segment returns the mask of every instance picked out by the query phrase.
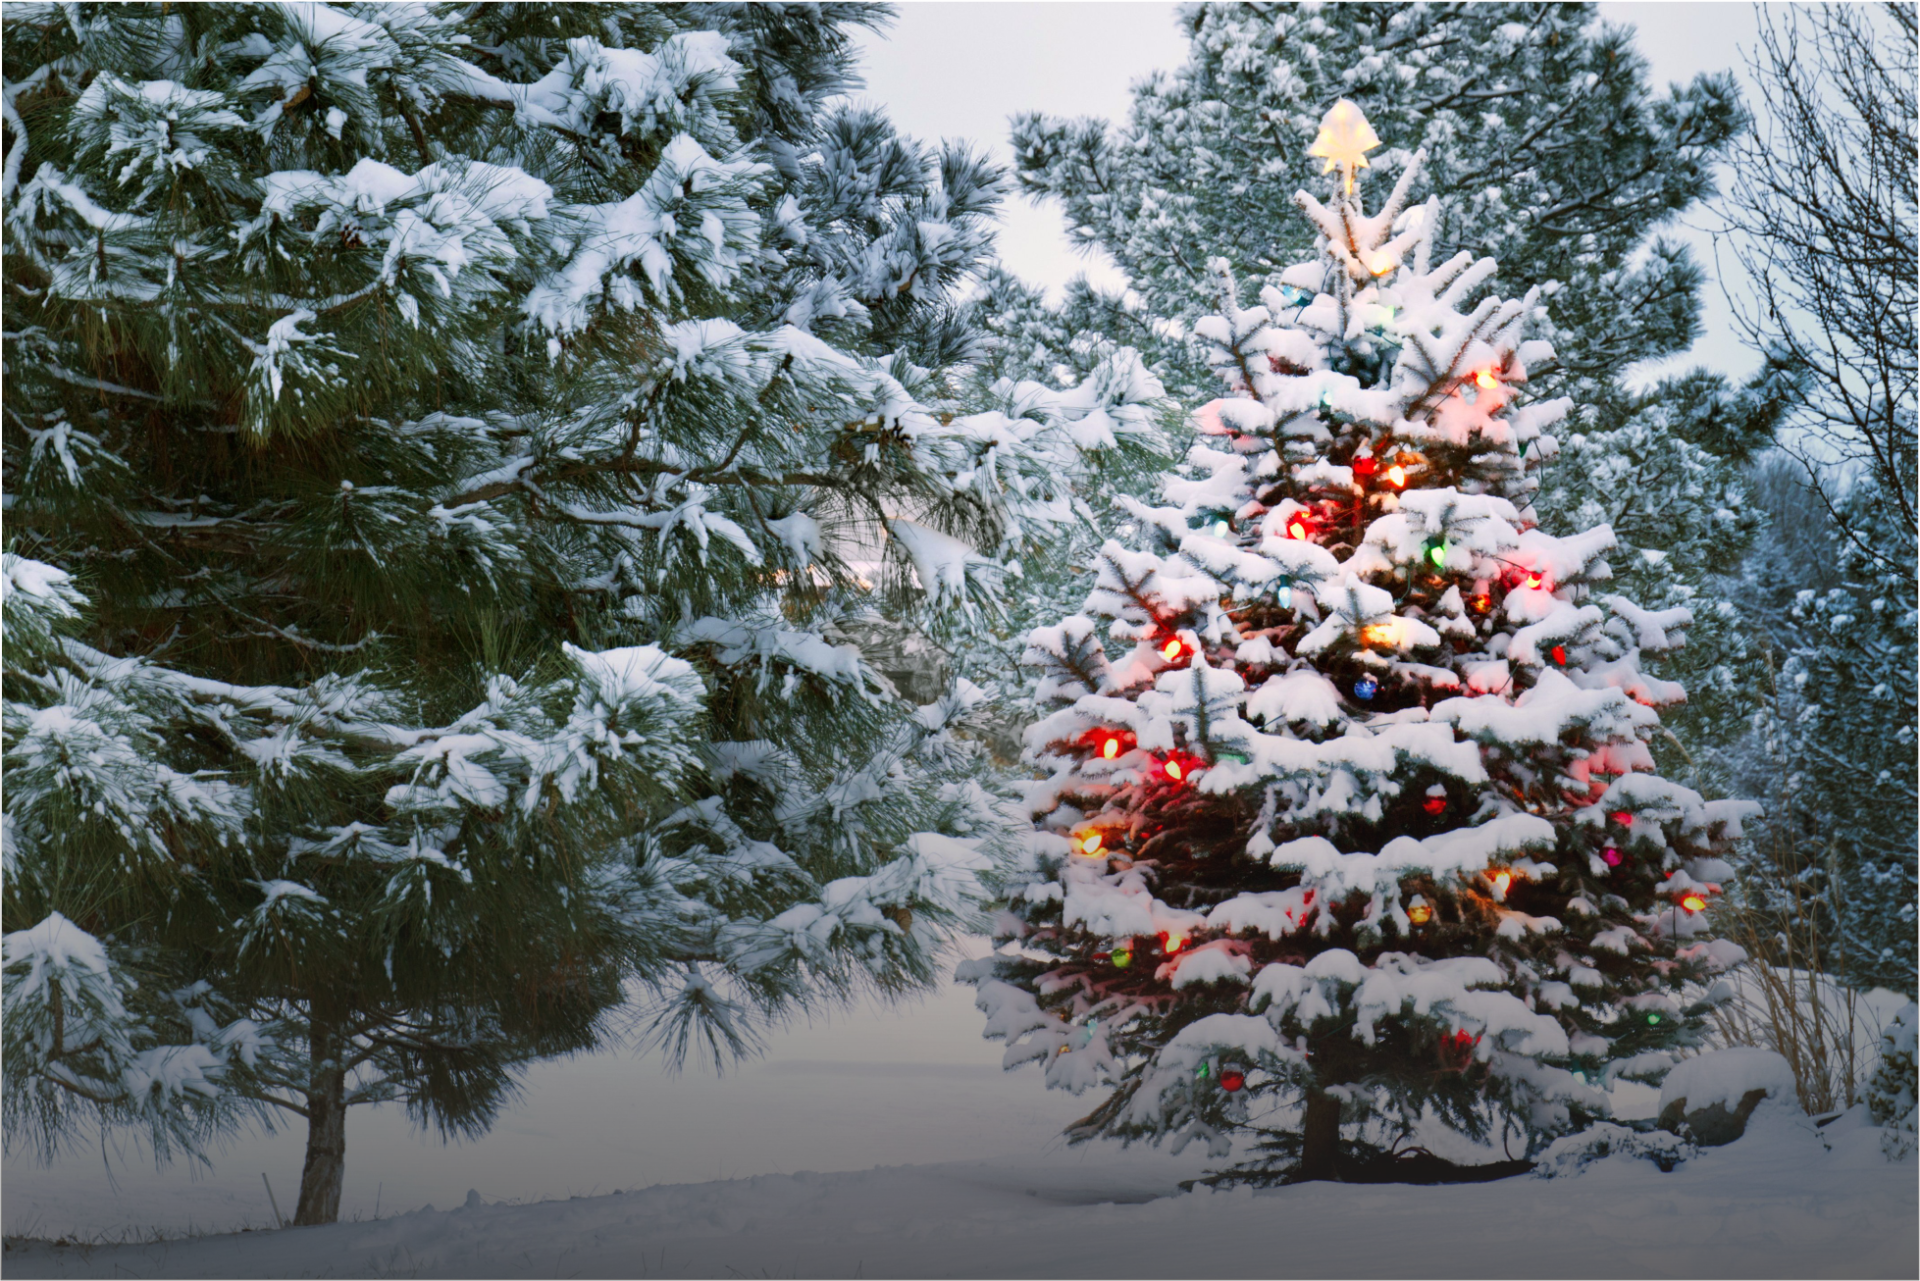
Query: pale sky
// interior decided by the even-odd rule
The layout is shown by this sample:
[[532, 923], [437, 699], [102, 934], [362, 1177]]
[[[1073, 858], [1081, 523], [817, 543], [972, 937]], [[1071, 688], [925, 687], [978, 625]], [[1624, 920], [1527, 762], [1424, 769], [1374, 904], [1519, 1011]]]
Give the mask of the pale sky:
[[[1020, 110], [1119, 119], [1127, 114], [1132, 83], [1157, 69], [1172, 69], [1182, 61], [1185, 48], [1171, 4], [1089, 0], [1085, 3], [963, 0], [909, 0], [887, 34], [864, 40], [866, 97], [884, 104], [903, 132], [923, 138], [966, 138], [1008, 161], [1007, 120]], [[1635, 26], [1656, 85], [1688, 81], [1700, 71], [1744, 68], [1738, 50], [1754, 43], [1755, 14], [1745, 0], [1692, 0], [1685, 2], [1602, 2], [1599, 10], [1608, 21]], [[1059, 210], [1018, 197], [1009, 202], [1000, 243], [1002, 259], [1015, 274], [1055, 291], [1080, 272], [1109, 289], [1123, 280], [1109, 259], [1077, 253], [1066, 239]], [[1688, 355], [1666, 363], [1675, 367], [1701, 362], [1728, 371], [1744, 371], [1753, 363], [1731, 331], [1718, 287], [1710, 283], [1703, 295], [1708, 333]], [[1707, 235], [1676, 226], [1668, 230], [1687, 239], [1710, 272], [1714, 269]]]

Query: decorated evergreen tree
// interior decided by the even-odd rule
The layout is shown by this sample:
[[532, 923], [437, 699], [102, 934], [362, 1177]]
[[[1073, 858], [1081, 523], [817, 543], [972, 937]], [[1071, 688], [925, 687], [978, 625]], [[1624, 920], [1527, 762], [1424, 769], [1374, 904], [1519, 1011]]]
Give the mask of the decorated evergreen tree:
[[1319, 249], [1242, 309], [1228, 265], [1215, 262], [1217, 313], [1194, 326], [1229, 394], [1196, 413], [1201, 436], [1155, 506], [1132, 500], [1133, 543], [1103, 546], [1084, 611], [1030, 636], [1042, 717], [1028, 730], [1036, 834], [1025, 870], [1008, 881], [995, 952], [965, 970], [1010, 1065], [1040, 1061], [1050, 1087], [1113, 1090], [1070, 1136], [1205, 1140], [1222, 1156], [1237, 1133], [1254, 1141], [1235, 1177], [1368, 1177], [1367, 1162], [1431, 1123], [1494, 1139], [1518, 1129], [1532, 1146], [1606, 1114], [1614, 1080], [1657, 1080], [1679, 1050], [1697, 1044], [1716, 994], [1697, 985], [1742, 953], [1703, 935], [1744, 804], [1710, 801], [1655, 774], [1647, 742], [1684, 691], [1641, 670], [1641, 657], [1682, 643], [1686, 610], [1646, 611], [1607, 590], [1612, 533], [1604, 526], [1559, 538], [1541, 530], [1531, 502], [1569, 401], [1528, 396], [1528, 369], [1553, 353], [1525, 330], [1537, 320], [1537, 290], [1515, 302], [1482, 295], [1496, 264], [1464, 253], [1431, 262], [1439, 202], [1407, 208], [1418, 154], [1376, 212], [1364, 210], [1358, 179], [1377, 140], [1358, 107], [1342, 100], [1324, 118], [1310, 153], [1337, 175], [1331, 201], [1297, 196]]
[[849, 30], [881, 10], [717, 5], [20, 5], [5, 13], [5, 1000], [7, 1140], [51, 1151], [90, 1121], [141, 1126], [163, 1154], [247, 1115], [298, 1117], [309, 1134], [297, 1222], [338, 1215], [346, 1107], [388, 1101], [450, 1134], [484, 1129], [530, 1058], [592, 1046], [629, 992], [670, 1054], [744, 1052], [767, 1019], [817, 999], [931, 983], [938, 944], [973, 899], [999, 820], [952, 728], [978, 699], [965, 685], [907, 700], [869, 659], [900, 636], [979, 611], [1013, 558], [1066, 525], [1085, 440], [1126, 390], [1023, 408], [967, 403], [940, 367], [967, 347], [950, 303], [986, 250], [1001, 175], [974, 155], [900, 140], [875, 113], [828, 107], [851, 77]]

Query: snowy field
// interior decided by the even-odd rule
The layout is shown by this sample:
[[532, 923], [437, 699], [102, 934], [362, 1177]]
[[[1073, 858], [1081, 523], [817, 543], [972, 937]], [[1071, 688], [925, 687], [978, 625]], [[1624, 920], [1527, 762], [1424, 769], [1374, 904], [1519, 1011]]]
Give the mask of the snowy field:
[[[1709, 1152], [1669, 1175], [1627, 1158], [1598, 1164], [1579, 1177], [1435, 1188], [1312, 1185], [1260, 1194], [1181, 1194], [1178, 1184], [1208, 1168], [1199, 1152], [1064, 1146], [1057, 1133], [1093, 1101], [1044, 1090], [1033, 1072], [1001, 1073], [999, 1045], [981, 1040], [969, 990], [947, 986], [915, 1006], [849, 1012], [775, 1037], [765, 1058], [721, 1079], [699, 1071], [668, 1077], [654, 1060], [612, 1053], [537, 1066], [524, 1101], [479, 1142], [444, 1147], [385, 1109], [356, 1109], [349, 1132], [345, 1220], [332, 1227], [274, 1231], [261, 1173], [290, 1206], [301, 1154], [299, 1133], [239, 1140], [203, 1175], [78, 1153], [47, 1170], [15, 1155], [5, 1166], [6, 1276], [1164, 1276], [1914, 1276], [1917, 1166], [1885, 1162], [1872, 1131], [1841, 1121], [1817, 1137], [1807, 1122], [1775, 1115], [1734, 1147]], [[1654, 1091], [1620, 1098], [1623, 1114], [1650, 1115]]]
[[[1062, 1144], [1058, 1131], [1094, 1101], [1043, 1090], [1036, 1073], [999, 1071], [1000, 1045], [980, 1039], [970, 990], [948, 985], [915, 1006], [848, 1012], [774, 1037], [766, 1057], [720, 1079], [695, 1070], [672, 1078], [651, 1059], [612, 1053], [536, 1066], [525, 1099], [483, 1140], [446, 1147], [386, 1109], [354, 1109], [341, 1225], [275, 1232], [261, 1173], [289, 1209], [300, 1171], [300, 1133], [242, 1139], [218, 1154], [213, 1172], [155, 1171], [134, 1158], [104, 1166], [97, 1149], [43, 1168], [16, 1154], [4, 1166], [5, 1276], [992, 1276], [1915, 1276], [1916, 1164], [1887, 1164], [1872, 1131], [1837, 1122], [1817, 1138], [1807, 1123], [1777, 1116], [1743, 1140], [1666, 1174], [1640, 1161], [1601, 1162], [1579, 1177], [1436, 1188], [1311, 1185], [1261, 1194], [1181, 1194], [1178, 1185], [1208, 1168], [1201, 1154]], [[1651, 1115], [1656, 1092], [1628, 1086], [1621, 1113]]]
[[992, 1276], [1105, 1277], [1161, 1276], [1704, 1277], [1912, 1277], [1917, 1272], [1915, 1164], [1886, 1162], [1875, 1131], [1850, 1115], [1823, 1132], [1784, 1111], [1762, 1111], [1746, 1138], [1663, 1174], [1647, 1162], [1613, 1157], [1574, 1177], [1441, 1187], [1306, 1185], [1266, 1192], [1180, 1193], [1175, 1183], [1192, 1164], [1150, 1152], [1071, 1154], [1029, 1163], [966, 1162], [831, 1174], [768, 1175], [526, 1205], [487, 1204], [478, 1192], [456, 1210], [423, 1210], [377, 1221], [103, 1248], [12, 1243], [3, 1263], [7, 1277]]

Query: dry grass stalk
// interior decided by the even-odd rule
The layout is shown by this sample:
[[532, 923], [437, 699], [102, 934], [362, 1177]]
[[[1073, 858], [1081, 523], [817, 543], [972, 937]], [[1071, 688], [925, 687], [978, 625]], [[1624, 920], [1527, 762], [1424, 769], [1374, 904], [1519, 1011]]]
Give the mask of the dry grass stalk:
[[1799, 1102], [1807, 1113], [1818, 1116], [1854, 1106], [1873, 1062], [1871, 1039], [1859, 1026], [1858, 994], [1817, 971], [1755, 963], [1744, 967], [1736, 979], [1743, 989], [1733, 1002], [1715, 1014], [1717, 1029], [1724, 1044], [1757, 1046], [1781, 1053], [1793, 1070]]
[[1856, 990], [1826, 971], [1843, 967], [1840, 943], [1822, 937], [1819, 906], [1809, 900], [1789, 841], [1776, 841], [1777, 886], [1790, 892], [1791, 898], [1765, 908], [1751, 892], [1723, 904], [1718, 914], [1722, 934], [1745, 948], [1751, 959], [1731, 976], [1738, 994], [1714, 1016], [1722, 1043], [1765, 1048], [1781, 1053], [1793, 1070], [1800, 1105], [1811, 1116], [1852, 1108], [1875, 1062], [1879, 1028], [1864, 1026], [1872, 1019]]

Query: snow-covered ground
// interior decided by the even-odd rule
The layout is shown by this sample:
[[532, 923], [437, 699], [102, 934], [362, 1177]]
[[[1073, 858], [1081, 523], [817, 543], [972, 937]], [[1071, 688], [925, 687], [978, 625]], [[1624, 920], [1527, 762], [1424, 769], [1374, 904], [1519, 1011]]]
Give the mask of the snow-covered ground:
[[[1179, 1194], [1178, 1184], [1208, 1168], [1202, 1153], [1063, 1145], [1058, 1132], [1094, 1101], [1043, 1090], [1034, 1071], [1000, 1072], [1000, 1045], [982, 1040], [970, 990], [946, 985], [918, 1005], [851, 1011], [774, 1037], [766, 1057], [720, 1079], [700, 1070], [669, 1077], [655, 1060], [616, 1052], [537, 1066], [524, 1099], [481, 1141], [447, 1147], [387, 1109], [355, 1109], [348, 1135], [347, 1222], [328, 1228], [263, 1231], [110, 1248], [32, 1244], [8, 1249], [4, 1275], [946, 1275], [1916, 1275], [1916, 1165], [1888, 1165], [1869, 1131], [1829, 1126], [1830, 1151], [1807, 1130], [1778, 1123], [1668, 1174], [1624, 1158], [1563, 1181], [1532, 1179], [1446, 1188], [1306, 1186], [1256, 1195]], [[78, 1152], [45, 1169], [18, 1152], [6, 1160], [2, 1209], [8, 1234], [99, 1243], [273, 1225], [262, 1172], [287, 1210], [298, 1182], [302, 1134], [240, 1139], [201, 1176]], [[1651, 1116], [1658, 1093], [1630, 1086], [1617, 1101], [1625, 1116]], [[484, 1205], [460, 1209], [471, 1188]]]
[[824, 1174], [768, 1175], [526, 1205], [487, 1204], [477, 1191], [461, 1209], [419, 1211], [377, 1221], [109, 1247], [11, 1243], [3, 1269], [11, 1277], [444, 1276], [954, 1276], [1913, 1277], [1918, 1269], [1915, 1164], [1887, 1162], [1874, 1131], [1854, 1113], [1818, 1134], [1805, 1119], [1770, 1107], [1737, 1144], [1707, 1152], [1669, 1174], [1626, 1156], [1595, 1163], [1579, 1176], [1442, 1187], [1307, 1185], [1264, 1192], [1180, 1193], [1175, 1184], [1193, 1163], [1150, 1151], [1074, 1153], [1026, 1163], [966, 1162]]

